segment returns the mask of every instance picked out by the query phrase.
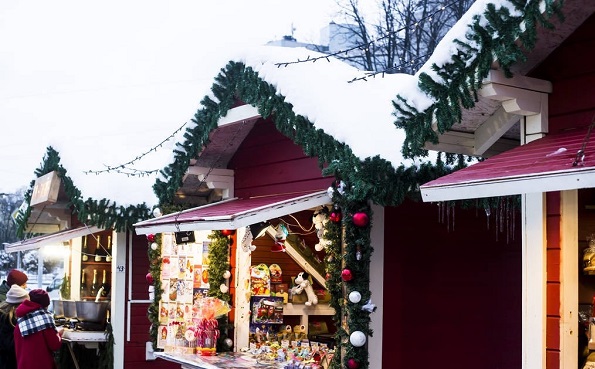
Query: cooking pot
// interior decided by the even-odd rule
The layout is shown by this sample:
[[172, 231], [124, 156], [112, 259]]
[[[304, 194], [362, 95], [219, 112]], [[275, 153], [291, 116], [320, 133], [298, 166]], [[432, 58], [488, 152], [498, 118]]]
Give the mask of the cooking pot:
[[63, 314], [65, 318], [75, 318], [77, 315], [77, 313], [75, 301], [62, 300]]
[[53, 312], [55, 317], [58, 318], [64, 317], [64, 312], [63, 301], [61, 300], [52, 300]]
[[107, 312], [110, 305], [110, 301], [76, 301], [76, 316], [80, 321], [84, 322], [101, 323], [105, 323], [107, 316]]

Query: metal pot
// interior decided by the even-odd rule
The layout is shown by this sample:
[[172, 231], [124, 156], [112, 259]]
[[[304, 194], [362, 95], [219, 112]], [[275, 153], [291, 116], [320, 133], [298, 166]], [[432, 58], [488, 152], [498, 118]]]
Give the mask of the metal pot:
[[52, 300], [53, 312], [55, 317], [57, 318], [64, 317], [64, 312], [63, 301], [61, 300]]
[[76, 301], [76, 316], [80, 321], [84, 322], [101, 323], [105, 323], [107, 316], [107, 312], [110, 305], [109, 301], [101, 301], [97, 302], [93, 301]]
[[77, 311], [75, 301], [71, 301], [63, 300], [62, 302], [63, 310], [63, 314], [65, 318], [75, 318], [77, 315]]

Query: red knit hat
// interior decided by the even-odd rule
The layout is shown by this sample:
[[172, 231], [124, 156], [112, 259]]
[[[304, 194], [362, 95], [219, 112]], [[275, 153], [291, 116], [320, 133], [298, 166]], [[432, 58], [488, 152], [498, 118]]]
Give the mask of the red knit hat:
[[8, 286], [13, 286], [11, 285], [16, 284], [20, 286], [25, 285], [28, 280], [28, 278], [26, 274], [16, 269], [12, 269], [9, 273], [7, 277], [7, 282]]
[[44, 308], [48, 307], [50, 303], [50, 299], [48, 294], [45, 290], [41, 289], [34, 289], [29, 292], [29, 298], [32, 302], [36, 302]]

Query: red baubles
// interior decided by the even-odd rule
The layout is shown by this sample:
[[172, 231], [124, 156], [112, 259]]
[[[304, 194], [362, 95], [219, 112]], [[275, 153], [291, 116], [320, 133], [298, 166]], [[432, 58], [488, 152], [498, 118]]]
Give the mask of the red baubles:
[[350, 358], [347, 363], [347, 367], [350, 369], [357, 369], [359, 368], [359, 364], [358, 361], [353, 358]]
[[154, 281], [154, 279], [151, 273], [150, 272], [146, 274], [146, 278], [147, 282], [151, 285], [153, 285]]
[[343, 269], [342, 274], [341, 272], [341, 277], [343, 281], [350, 281], [353, 279], [353, 275], [351, 271], [352, 270], [347, 269]]
[[221, 230], [222, 235], [226, 236], [230, 236], [234, 234], [235, 232], [235, 230], [223, 229], [225, 230]]
[[336, 211], [335, 211], [330, 214], [329, 219], [331, 221], [334, 223], [339, 223], [341, 220], [341, 213]]
[[358, 212], [353, 215], [353, 222], [355, 226], [360, 227], [364, 227], [368, 225], [369, 223], [369, 218], [367, 214], [363, 212]]
[[151, 243], [155, 241], [155, 235], [153, 234], [149, 234], [146, 236], [148, 241], [151, 242]]

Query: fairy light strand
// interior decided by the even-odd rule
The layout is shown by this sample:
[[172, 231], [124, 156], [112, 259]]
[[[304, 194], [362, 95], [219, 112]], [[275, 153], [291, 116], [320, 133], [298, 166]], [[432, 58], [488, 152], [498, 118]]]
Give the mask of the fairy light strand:
[[129, 167], [140, 160], [150, 153], [155, 152], [171, 139], [187, 125], [187, 122], [182, 124], [182, 125], [166, 138], [156, 145], [151, 148], [147, 151], [139, 155], [133, 159], [125, 163], [119, 165], [113, 166], [105, 165], [107, 169], [97, 170], [92, 170], [84, 171], [85, 174], [94, 174], [98, 175], [104, 173], [116, 172], [117, 173], [125, 174], [128, 176], [139, 176], [137, 177], [147, 176], [158, 172], [160, 169], [148, 170], [141, 170]]
[[[287, 67], [293, 64], [298, 64], [308, 62], [315, 62], [322, 59], [326, 59], [330, 63], [330, 57], [339, 57], [344, 54], [347, 54], [352, 51], [357, 50], [367, 50], [377, 42], [388, 38], [398, 34], [403, 31], [409, 28], [417, 28], [422, 21], [427, 20], [433, 21], [432, 20], [436, 14], [438, 14], [448, 8], [459, 4], [459, 1], [454, 1], [450, 3], [442, 6], [437, 10], [418, 20], [413, 24], [404, 26], [394, 31], [392, 31], [371, 41], [353, 46], [353, 47], [316, 57], [307, 56], [307, 59], [299, 59], [295, 61], [274, 63], [278, 68], [283, 67]], [[370, 76], [374, 76], [378, 74], [388, 74], [397, 67], [392, 66], [383, 71], [375, 72]], [[355, 80], [365, 80], [366, 77], [356, 78]], [[405, 65], [402, 63], [401, 67]], [[420, 57], [419, 59], [424, 57]]]

